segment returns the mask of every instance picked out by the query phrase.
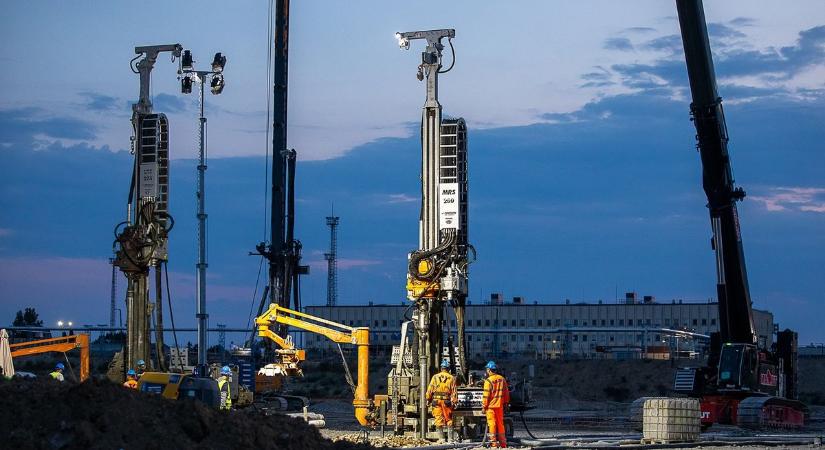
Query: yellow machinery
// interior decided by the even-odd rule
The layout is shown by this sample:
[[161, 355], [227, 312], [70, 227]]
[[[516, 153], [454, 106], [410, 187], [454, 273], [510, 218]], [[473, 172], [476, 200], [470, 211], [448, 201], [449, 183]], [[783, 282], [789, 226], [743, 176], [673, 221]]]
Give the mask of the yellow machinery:
[[76, 349], [80, 350], [80, 372], [79, 381], [82, 382], [89, 378], [90, 374], [90, 365], [89, 334], [77, 334], [62, 337], [45, 339], [12, 344], [10, 344], [11, 356], [14, 358], [52, 352], [59, 352], [64, 353]]
[[143, 392], [157, 394], [169, 399], [176, 400], [186, 398], [198, 400], [216, 409], [219, 407], [220, 397], [217, 381], [213, 378], [199, 377], [189, 374], [166, 373], [156, 372], [144, 372], [138, 380], [138, 389]]
[[289, 309], [273, 303], [263, 314], [256, 318], [256, 324], [259, 336], [273, 341], [281, 348], [276, 351], [280, 361], [269, 365], [265, 368], [275, 369], [286, 375], [302, 375], [300, 365], [305, 359], [305, 351], [296, 348], [290, 336], [282, 337], [271, 330], [272, 326], [278, 324], [290, 326], [324, 336], [337, 344], [349, 344], [357, 346], [357, 383], [355, 387], [353, 404], [358, 422], [363, 426], [370, 425], [375, 422], [372, 412], [374, 408], [368, 392], [369, 362], [369, 327], [351, 327], [301, 312]]

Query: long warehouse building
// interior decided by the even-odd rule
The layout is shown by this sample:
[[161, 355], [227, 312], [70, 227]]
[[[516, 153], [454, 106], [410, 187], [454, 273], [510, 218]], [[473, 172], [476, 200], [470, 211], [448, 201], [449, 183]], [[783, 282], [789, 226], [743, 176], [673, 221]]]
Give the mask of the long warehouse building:
[[[492, 294], [490, 300], [483, 304], [469, 303], [466, 312], [466, 329], [468, 352], [474, 358], [504, 357], [520, 355], [547, 358], [624, 358], [645, 357], [663, 359], [675, 354], [692, 357], [706, 351], [707, 339], [703, 337], [718, 330], [718, 304], [714, 302], [684, 302], [678, 299], [662, 304], [649, 295], [639, 299], [631, 291], [622, 302], [610, 303], [571, 303], [555, 304], [527, 303], [519, 296], [506, 303], [500, 294]], [[399, 342], [402, 322], [409, 319], [408, 302], [393, 305], [379, 304], [335, 306], [306, 306], [306, 312], [344, 325], [370, 327], [371, 347], [379, 352], [388, 351]], [[760, 344], [769, 346], [773, 343], [774, 323], [772, 312], [754, 309], [754, 320]], [[324, 351], [337, 351], [337, 347], [324, 337], [307, 334], [305, 348]], [[456, 324], [451, 309], [445, 325], [445, 332], [455, 336]]]

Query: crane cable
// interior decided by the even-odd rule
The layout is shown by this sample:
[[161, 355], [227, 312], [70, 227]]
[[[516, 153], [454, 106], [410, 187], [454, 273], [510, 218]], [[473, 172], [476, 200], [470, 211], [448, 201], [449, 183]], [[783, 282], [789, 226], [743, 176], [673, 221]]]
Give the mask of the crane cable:
[[336, 343], [340, 354], [345, 371], [345, 378], [352, 391], [354, 396], [356, 390], [356, 386], [352, 377], [348, 364], [346, 360], [340, 343]]

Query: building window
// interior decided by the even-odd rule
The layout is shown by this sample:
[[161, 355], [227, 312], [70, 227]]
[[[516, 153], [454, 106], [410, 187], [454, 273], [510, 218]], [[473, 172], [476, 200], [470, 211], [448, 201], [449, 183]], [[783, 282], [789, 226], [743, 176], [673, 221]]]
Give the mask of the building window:
[[374, 327], [378, 328], [377, 327], [379, 326], [379, 322], [380, 321], [376, 320], [374, 322]]
[[692, 322], [693, 325], [696, 326], [698, 325], [698, 321], [697, 319], [693, 319]]
[[489, 319], [485, 319], [485, 326], [488, 327], [490, 326], [490, 321]]
[[715, 325], [714, 326], [716, 325], [716, 320], [717, 319], [713, 318], [711, 320], [711, 325]]
[[592, 322], [592, 326], [597, 326], [597, 320], [593, 319]]
[[619, 326], [624, 326], [624, 321], [625, 320], [621, 319], [619, 321]]
[[556, 327], [560, 327], [560, 319], [556, 319], [555, 321], [555, 325]]
[[454, 329], [456, 326], [456, 322], [453, 318], [453, 320], [451, 320], [451, 325]]
[[533, 335], [529, 335], [528, 337], [528, 341], [531, 342], [533, 342]]
[[516, 341], [516, 335], [512, 334], [514, 335], [511, 335], [511, 341], [514, 342]]
[[587, 337], [586, 333], [585, 335], [582, 335], [582, 342], [587, 342], [588, 335]]
[[525, 327], [526, 326], [526, 322], [525, 319], [521, 319], [520, 321], [520, 325], [521, 327]]
[[573, 324], [574, 326], [578, 326], [578, 319], [574, 319]]
[[472, 337], [472, 335], [468, 335], [467, 337], [467, 341], [470, 342], [473, 340]]
[[574, 339], [571, 339], [575, 342], [578, 342], [578, 335], [575, 335], [575, 334], [571, 337]]
[[388, 326], [387, 324], [387, 320], [383, 320], [382, 322], [382, 326], [386, 328]]
[[498, 319], [494, 319], [493, 324], [493, 326], [498, 327]]
[[351, 319], [349, 322], [350, 327], [351, 326], [353, 325], [353, 321]]
[[665, 320], [665, 325], [668, 326], [670, 325], [670, 320], [671, 319], [667, 318]]
[[542, 335], [538, 335], [537, 338], [538, 341], [542, 341], [543, 340], [543, 336]]
[[651, 319], [646, 319], [646, 325], [650, 326], [651, 324]]
[[613, 342], [614, 340], [614, 336], [610, 336], [609, 340], [611, 341], [609, 342]]
[[541, 327], [542, 325], [542, 319], [538, 319], [537, 322], [537, 326]]
[[705, 326], [707, 325], [707, 319], [702, 319], [702, 325]]

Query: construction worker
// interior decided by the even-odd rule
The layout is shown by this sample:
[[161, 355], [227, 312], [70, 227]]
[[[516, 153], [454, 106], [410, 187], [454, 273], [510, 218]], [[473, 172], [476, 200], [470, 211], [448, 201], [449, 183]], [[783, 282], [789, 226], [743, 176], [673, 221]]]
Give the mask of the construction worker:
[[486, 371], [487, 377], [484, 381], [483, 390], [482, 407], [487, 419], [487, 425], [489, 440], [491, 447], [497, 447], [506, 448], [507, 444], [503, 419], [505, 409], [508, 405], [510, 400], [509, 386], [505, 378], [497, 373], [497, 367], [495, 361], [489, 361], [486, 366]]
[[141, 359], [137, 361], [136, 377], [139, 379], [143, 374], [146, 370], [146, 364], [144, 360]]
[[441, 370], [431, 378], [426, 394], [427, 401], [432, 407], [432, 413], [434, 418], [435, 426], [441, 428], [443, 433], [446, 425], [446, 437], [450, 442], [453, 438], [452, 433], [453, 420], [452, 419], [454, 405], [457, 403], [457, 394], [455, 378], [449, 371], [450, 364], [448, 360], [443, 360], [440, 365]]
[[135, 370], [133, 369], [129, 369], [127, 373], [127, 379], [123, 384], [124, 387], [132, 389], [136, 389], [138, 388], [137, 375]]
[[55, 367], [55, 370], [53, 371], [49, 374], [52, 378], [61, 382], [65, 381], [64, 380], [64, 377], [63, 372], [65, 368], [65, 366], [61, 363], [57, 363]]
[[232, 403], [230, 384], [231, 386], [230, 377], [232, 373], [229, 366], [223, 366], [220, 371], [221, 376], [218, 380], [218, 384], [220, 395], [220, 402], [219, 406], [220, 410], [224, 410], [229, 411]]

